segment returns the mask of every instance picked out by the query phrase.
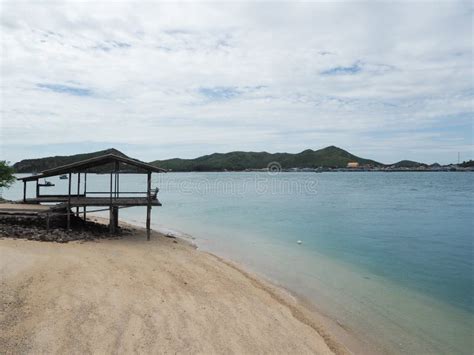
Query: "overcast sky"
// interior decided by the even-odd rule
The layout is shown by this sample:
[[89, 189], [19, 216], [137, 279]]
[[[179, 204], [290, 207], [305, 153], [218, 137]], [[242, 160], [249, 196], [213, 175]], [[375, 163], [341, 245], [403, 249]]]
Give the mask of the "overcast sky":
[[1, 158], [14, 162], [26, 158], [87, 152], [114, 147], [133, 157], [148, 161], [176, 157], [190, 158], [205, 154], [238, 150], [293, 152], [336, 145], [357, 155], [387, 163], [408, 159], [426, 162], [455, 163], [459, 151], [462, 159], [473, 159], [473, 8], [471, 2], [443, 1], [410, 3], [340, 2], [275, 3], [259, 2], [154, 4], [150, 2], [67, 2], [3, 2], [1, 6]]

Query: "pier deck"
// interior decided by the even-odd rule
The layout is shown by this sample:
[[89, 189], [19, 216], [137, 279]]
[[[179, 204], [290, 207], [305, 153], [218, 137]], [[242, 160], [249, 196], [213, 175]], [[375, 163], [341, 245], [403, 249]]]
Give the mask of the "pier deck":
[[60, 209], [55, 205], [43, 205], [35, 204], [13, 203], [0, 203], [0, 215], [26, 215], [35, 216], [42, 213], [46, 213]]
[[[148, 206], [148, 197], [86, 197], [82, 196], [76, 197], [71, 196], [70, 201], [67, 196], [46, 196], [44, 195], [36, 198], [28, 198], [24, 201], [28, 204], [50, 203], [65, 204], [69, 203], [70, 207], [97, 206], [115, 206], [120, 207], [143, 206]], [[153, 206], [161, 206], [161, 203], [156, 199], [151, 199], [150, 204]]]

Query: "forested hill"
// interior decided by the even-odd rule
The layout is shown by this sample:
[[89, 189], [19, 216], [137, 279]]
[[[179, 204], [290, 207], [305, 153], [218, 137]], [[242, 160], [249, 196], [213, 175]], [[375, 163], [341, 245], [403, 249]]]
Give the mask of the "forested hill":
[[[358, 157], [338, 147], [331, 146], [326, 148], [318, 150], [313, 150], [309, 149], [297, 154], [286, 153], [244, 152], [216, 153], [199, 157], [194, 159], [179, 159], [157, 160], [150, 163], [152, 164], [173, 171], [238, 171], [248, 169], [261, 169], [266, 168], [271, 162], [277, 162], [283, 169], [296, 168], [313, 168], [324, 167], [345, 168], [348, 162], [357, 162], [361, 165], [383, 166], [384, 165], [375, 161]], [[14, 164], [14, 168], [17, 173], [28, 173], [39, 172], [59, 166], [102, 155], [112, 153], [118, 155], [127, 156], [114, 148], [91, 153], [66, 156], [58, 156], [35, 159], [26, 159]]]
[[104, 150], [91, 153], [79, 154], [67, 156], [57, 156], [34, 159], [26, 159], [16, 163], [13, 167], [16, 173], [29, 173], [40, 172], [49, 169], [83, 160], [88, 159], [107, 154], [113, 154], [121, 156], [126, 157], [126, 155], [119, 151], [115, 149], [111, 148], [111, 149]]
[[153, 161], [151, 164], [173, 171], [224, 171], [222, 170], [236, 171], [248, 169], [262, 169], [267, 167], [271, 162], [278, 162], [283, 169], [298, 168], [309, 168], [328, 167], [343, 168], [347, 167], [348, 162], [357, 162], [361, 165], [383, 166], [384, 165], [375, 161], [358, 157], [344, 150], [334, 146], [330, 146], [316, 151], [309, 149], [297, 154], [285, 153], [249, 152], [244, 152], [238, 151], [227, 153], [216, 153], [199, 157], [194, 159], [181, 159], [177, 158], [173, 159]]

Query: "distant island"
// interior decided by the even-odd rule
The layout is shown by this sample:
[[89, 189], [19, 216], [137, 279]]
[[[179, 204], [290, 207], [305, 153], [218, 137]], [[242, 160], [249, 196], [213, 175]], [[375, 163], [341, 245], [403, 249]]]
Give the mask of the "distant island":
[[[237, 151], [226, 153], [217, 153], [206, 155], [193, 159], [183, 159], [177, 158], [151, 161], [151, 164], [171, 171], [182, 172], [200, 171], [204, 172], [221, 171], [265, 171], [271, 163], [277, 162], [282, 171], [435, 171], [474, 170], [474, 162], [470, 161], [457, 165], [452, 164], [443, 166], [437, 163], [430, 165], [409, 160], [405, 160], [392, 164], [385, 164], [372, 160], [359, 157], [335, 146], [331, 146], [317, 150], [308, 149], [296, 154], [288, 153], [250, 152]], [[14, 164], [13, 167], [17, 173], [29, 173], [38, 172], [82, 160], [106, 154], [112, 154], [127, 157], [125, 154], [114, 148], [90, 153], [63, 156], [57, 156], [34, 159], [26, 159]]]

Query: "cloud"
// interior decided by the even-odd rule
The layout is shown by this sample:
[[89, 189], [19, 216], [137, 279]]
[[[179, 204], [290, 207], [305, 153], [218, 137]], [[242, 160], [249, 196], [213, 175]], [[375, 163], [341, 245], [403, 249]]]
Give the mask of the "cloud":
[[39, 83], [35, 85], [39, 88], [55, 92], [56, 93], [62, 93], [77, 96], [92, 96], [93, 93], [90, 89], [82, 88], [59, 84], [58, 84]]
[[[460, 2], [406, 3], [261, 3], [233, 2], [222, 4], [192, 3], [85, 2], [43, 3], [3, 2], [0, 23], [2, 34], [1, 156], [13, 161], [29, 156], [19, 145], [32, 146], [31, 155], [42, 156], [41, 146], [82, 147], [81, 142], [90, 142], [91, 147], [124, 146], [130, 155], [147, 160], [177, 156], [189, 157], [220, 151], [239, 150], [298, 151], [330, 145], [337, 145], [381, 161], [401, 159], [451, 161], [453, 148], [472, 155], [472, 136], [466, 136], [465, 116], [473, 117], [472, 50], [472, 5]], [[424, 133], [409, 138], [410, 130]], [[392, 148], [375, 150], [375, 144]], [[408, 130], [397, 134], [401, 126]]]
[[321, 72], [321, 75], [348, 75], [355, 74], [361, 71], [362, 69], [361, 65], [358, 63], [354, 63], [353, 65], [345, 67], [343, 66], [338, 66], [325, 70]]
[[227, 100], [236, 97], [242, 93], [236, 88], [234, 87], [212, 87], [208, 88], [204, 87], [203, 88], [199, 88], [199, 93], [212, 100]]

